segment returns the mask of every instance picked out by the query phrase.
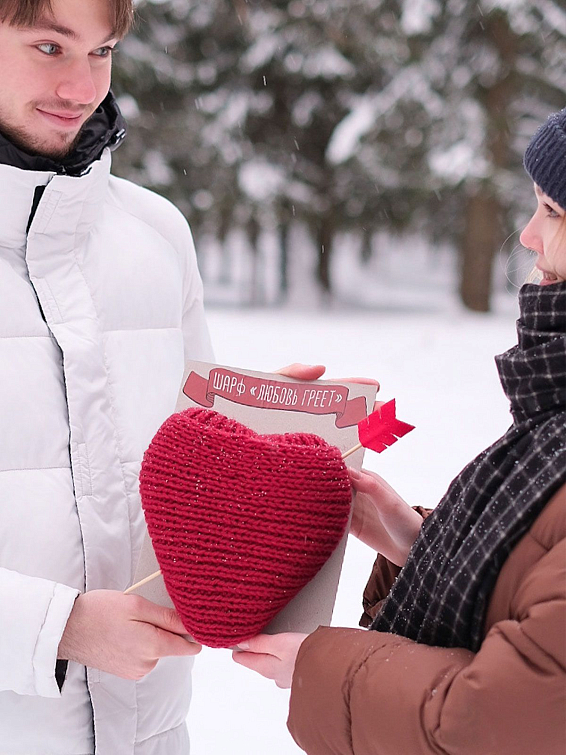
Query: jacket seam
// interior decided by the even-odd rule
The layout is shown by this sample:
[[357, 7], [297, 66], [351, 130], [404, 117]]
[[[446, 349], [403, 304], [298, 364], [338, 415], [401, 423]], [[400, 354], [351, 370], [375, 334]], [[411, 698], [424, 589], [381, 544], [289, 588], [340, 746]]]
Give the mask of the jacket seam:
[[[146, 332], [166, 330], [179, 330], [178, 326], [172, 325], [168, 326], [147, 328], [140, 327], [107, 329], [108, 330], [101, 329], [101, 333], [105, 334], [112, 333]], [[33, 335], [20, 334], [14, 335], [4, 335], [0, 334], [0, 340], [23, 339], [46, 339], [53, 340], [53, 337], [49, 334], [41, 335], [43, 334]]]
[[34, 688], [37, 695], [37, 685], [36, 676], [37, 672], [35, 664], [35, 660], [37, 649], [43, 629], [47, 620], [47, 616], [49, 612], [49, 608], [54, 597], [55, 591], [55, 586], [54, 584], [52, 591], [49, 602], [46, 607], [42, 622], [38, 633], [36, 639], [32, 656], [32, 664], [33, 674]]
[[141, 740], [136, 740], [134, 744], [139, 745], [144, 744], [160, 737], [163, 737], [186, 725], [184, 720], [177, 725], [172, 727], [153, 734], [149, 737]]
[[25, 334], [17, 335], [4, 335], [0, 334], [0, 339], [4, 340], [13, 339], [45, 339], [54, 340], [50, 334], [45, 334], [29, 335]]
[[550, 552], [559, 542], [548, 545], [542, 542], [535, 536], [530, 529], [527, 534], [529, 535], [533, 542], [546, 552]]
[[[558, 658], [543, 647], [530, 634], [526, 633], [521, 625], [523, 621], [519, 620], [517, 623], [520, 632], [527, 642], [536, 647], [539, 652], [547, 659], [556, 666], [563, 672], [566, 671], [566, 667], [562, 664]], [[529, 611], [536, 606], [548, 605], [554, 603], [562, 604], [564, 602], [562, 598], [553, 598], [548, 600], [532, 603], [529, 607]], [[530, 657], [526, 656], [522, 651], [515, 647], [516, 651], [517, 652], [528, 661], [530, 661]]]
[[[348, 714], [349, 724], [347, 729], [348, 733], [348, 743], [351, 751], [351, 755], [355, 755], [353, 741], [353, 731], [351, 705], [351, 693], [358, 674], [363, 667], [365, 667], [369, 659], [378, 652], [379, 652], [380, 648], [374, 648], [361, 659], [351, 675], [347, 690], [347, 697], [346, 702]], [[401, 643], [399, 643], [392, 647], [400, 647]]]
[[[96, 301], [83, 270], [76, 251], [76, 242], [73, 246], [73, 256], [78, 269], [91, 300], [93, 309], [96, 315], [96, 322], [100, 329], [101, 337], [100, 344], [102, 360], [105, 368], [108, 389], [107, 393], [108, 397], [113, 436], [116, 444], [116, 450], [121, 479], [125, 498], [129, 536], [130, 552], [134, 541], [133, 524], [131, 514], [131, 495], [124, 471], [122, 460], [124, 452], [119, 432], [112, 375], [104, 342], [104, 331], [101, 326], [101, 320]], [[133, 563], [130, 557], [130, 579], [133, 575]], [[137, 700], [136, 702], [136, 716], [137, 714]]]
[[30, 471], [38, 471], [51, 470], [64, 469], [69, 470], [71, 469], [70, 465], [62, 466], [56, 466], [36, 467], [16, 468], [0, 469], [0, 473], [7, 472], [17, 472], [21, 471], [25, 472]]
[[[117, 417], [114, 400], [114, 394], [108, 360], [103, 338], [104, 332], [101, 326], [100, 314], [94, 297], [77, 255], [76, 230], [75, 231], [72, 252], [76, 266], [91, 300], [93, 309], [96, 316], [96, 322], [101, 334], [100, 345], [102, 360], [106, 374], [108, 390], [109, 411], [112, 427], [112, 432], [116, 446], [120, 475], [124, 491], [127, 511], [126, 512], [128, 524], [130, 544], [130, 551], [133, 542], [132, 523], [130, 513], [130, 497], [121, 459], [122, 449], [118, 432], [116, 417]], [[95, 753], [97, 750], [97, 725], [94, 702], [90, 683], [87, 676], [86, 687], [89, 695], [92, 713]], [[85, 562], [85, 579], [86, 577], [86, 553], [83, 540], [83, 555]], [[135, 712], [137, 729], [138, 703], [136, 693], [136, 708]], [[83, 531], [82, 522], [81, 523], [81, 536]], [[80, 512], [77, 506], [78, 513], [80, 522]]]
[[179, 258], [179, 249], [173, 244], [171, 240], [162, 234], [163, 233], [144, 219], [126, 209], [122, 205], [109, 201], [107, 198], [106, 202], [109, 206], [133, 218], [148, 228], [149, 228], [155, 233], [174, 251], [177, 258]]

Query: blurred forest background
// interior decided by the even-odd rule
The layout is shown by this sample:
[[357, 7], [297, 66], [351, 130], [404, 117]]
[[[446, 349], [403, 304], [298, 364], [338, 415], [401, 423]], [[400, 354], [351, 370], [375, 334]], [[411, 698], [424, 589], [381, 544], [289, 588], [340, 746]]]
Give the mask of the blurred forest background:
[[466, 308], [488, 312], [505, 266], [513, 284], [513, 265], [495, 263], [519, 249], [518, 232], [534, 207], [533, 189], [522, 168], [522, 154], [530, 136], [550, 112], [566, 106], [566, 0], [156, 0], [140, 0], [135, 30], [122, 43], [115, 61], [114, 88], [130, 127], [128, 139], [114, 157], [114, 170], [169, 197], [185, 214], [193, 229], [208, 302], [265, 305], [308, 300], [318, 306], [343, 301], [374, 306], [401, 281], [411, 279], [416, 286], [447, 285], [457, 290]]

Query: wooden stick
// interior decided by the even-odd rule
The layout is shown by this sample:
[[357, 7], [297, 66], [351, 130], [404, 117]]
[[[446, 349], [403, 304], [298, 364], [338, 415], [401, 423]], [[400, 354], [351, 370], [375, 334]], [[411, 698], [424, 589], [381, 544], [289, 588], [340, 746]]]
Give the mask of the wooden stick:
[[358, 450], [363, 447], [362, 443], [359, 443], [353, 447], [342, 454], [342, 459], [346, 458]]
[[[136, 589], [151, 581], [157, 577], [162, 573], [160, 569], [154, 573], [141, 580], [127, 589], [124, 593], [125, 594], [131, 593]], [[358, 450], [363, 447], [361, 443], [359, 443], [353, 447], [342, 454], [342, 459], [344, 459]]]
[[141, 580], [124, 591], [124, 595], [130, 593], [139, 587], [151, 581], [157, 577], [162, 573], [160, 569], [154, 573]]

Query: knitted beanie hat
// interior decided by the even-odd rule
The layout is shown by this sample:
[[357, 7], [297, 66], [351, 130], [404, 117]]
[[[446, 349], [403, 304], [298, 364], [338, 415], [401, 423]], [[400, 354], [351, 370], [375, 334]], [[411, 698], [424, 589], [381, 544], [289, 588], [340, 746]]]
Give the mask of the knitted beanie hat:
[[524, 166], [533, 180], [545, 194], [566, 210], [566, 108], [550, 115], [545, 124], [540, 127], [531, 139], [524, 156]]

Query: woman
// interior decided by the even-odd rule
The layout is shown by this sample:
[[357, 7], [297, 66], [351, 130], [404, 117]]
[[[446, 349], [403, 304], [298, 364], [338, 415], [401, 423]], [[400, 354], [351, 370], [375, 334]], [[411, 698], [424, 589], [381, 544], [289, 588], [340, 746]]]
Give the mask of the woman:
[[352, 532], [380, 552], [364, 596], [365, 623], [372, 631], [321, 627], [311, 635], [286, 634], [253, 638], [234, 654], [235, 660], [276, 681], [279, 686], [292, 686], [288, 726], [298, 744], [310, 755], [565, 755], [566, 741], [566, 109], [551, 116], [532, 138], [525, 155], [525, 166], [535, 184], [537, 207], [520, 240], [537, 254], [538, 284], [527, 284], [521, 289], [518, 345], [496, 359], [504, 391], [509, 398], [514, 422], [508, 432], [463, 469], [433, 513], [410, 509], [377, 474], [350, 472], [357, 495]]

